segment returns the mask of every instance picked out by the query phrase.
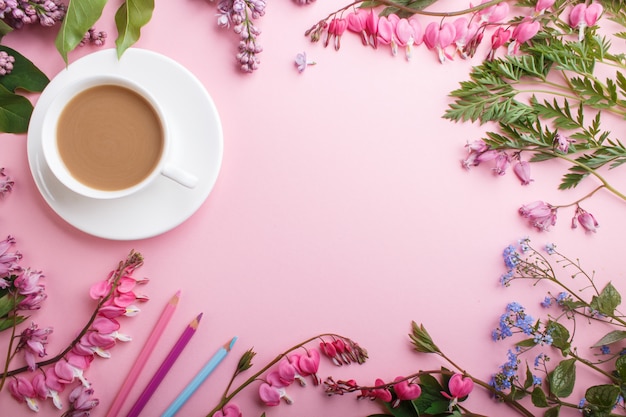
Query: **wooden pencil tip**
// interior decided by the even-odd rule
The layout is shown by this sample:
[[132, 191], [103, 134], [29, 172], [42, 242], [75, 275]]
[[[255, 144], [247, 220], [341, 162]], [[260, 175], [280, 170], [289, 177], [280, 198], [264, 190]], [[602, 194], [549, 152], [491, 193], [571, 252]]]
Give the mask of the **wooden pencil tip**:
[[231, 340], [224, 345], [224, 349], [227, 349], [225, 350], [230, 351], [235, 343], [237, 339], [237, 337], [233, 337]]
[[179, 300], [180, 300], [181, 290], [178, 290], [175, 294], [170, 300], [170, 304], [174, 304], [174, 305], [178, 304]]

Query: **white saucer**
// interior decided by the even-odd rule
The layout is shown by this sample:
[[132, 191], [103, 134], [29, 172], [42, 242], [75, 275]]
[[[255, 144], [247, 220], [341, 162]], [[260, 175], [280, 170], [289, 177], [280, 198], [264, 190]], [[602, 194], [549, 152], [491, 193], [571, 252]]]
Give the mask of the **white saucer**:
[[[188, 219], [204, 203], [215, 183], [221, 166], [223, 151], [223, 140], [221, 122], [213, 101], [200, 81], [188, 70], [173, 60], [162, 55], [146, 50], [131, 48], [118, 60], [115, 49], [107, 49], [86, 56], [72, 63], [52, 80], [42, 93], [34, 109], [28, 130], [27, 149], [30, 168], [36, 184], [44, 199], [59, 216], [75, 227], [91, 235], [114, 240], [132, 240], [152, 237], [170, 230]], [[52, 174], [44, 159], [41, 142], [41, 133], [43, 118], [55, 95], [68, 83], [92, 74], [120, 74], [131, 78], [153, 94], [167, 115], [171, 126], [171, 133], [175, 140], [170, 153], [172, 162], [195, 174], [200, 180], [194, 189], [188, 189], [164, 177], [159, 178], [148, 187], [137, 194], [117, 199], [107, 200], [90, 199], [77, 194], [62, 185]]]

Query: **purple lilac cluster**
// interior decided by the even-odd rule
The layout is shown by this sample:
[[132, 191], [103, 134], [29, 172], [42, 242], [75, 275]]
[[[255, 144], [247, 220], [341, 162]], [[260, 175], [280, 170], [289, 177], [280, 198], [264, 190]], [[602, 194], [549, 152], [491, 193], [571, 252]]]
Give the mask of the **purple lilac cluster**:
[[84, 46], [88, 44], [92, 44], [96, 46], [103, 46], [105, 43], [108, 34], [104, 31], [98, 31], [93, 27], [88, 30], [88, 31], [83, 37], [83, 38], [79, 44], [79, 46]]
[[25, 25], [39, 22], [43, 26], [52, 26], [64, 18], [66, 11], [66, 5], [59, 0], [0, 0], [0, 18], [12, 27], [18, 29]]
[[14, 185], [14, 181], [5, 173], [5, 169], [4, 167], [0, 167], [0, 197], [2, 197], [12, 191]]
[[234, 32], [240, 36], [238, 51], [236, 57], [241, 70], [245, 72], [252, 72], [259, 67], [260, 61], [257, 55], [262, 51], [262, 47], [258, 44], [257, 39], [261, 32], [260, 29], [252, 22], [265, 14], [266, 0], [221, 0], [218, 4], [218, 12], [217, 24], [221, 27], [233, 27]]
[[[10, 73], [13, 69], [14, 64], [15, 60], [13, 56], [9, 55], [6, 51], [0, 51], [0, 75], [5, 75]], [[2, 191], [2, 187], [0, 184], [0, 194]], [[0, 172], [0, 176], [4, 176]]]

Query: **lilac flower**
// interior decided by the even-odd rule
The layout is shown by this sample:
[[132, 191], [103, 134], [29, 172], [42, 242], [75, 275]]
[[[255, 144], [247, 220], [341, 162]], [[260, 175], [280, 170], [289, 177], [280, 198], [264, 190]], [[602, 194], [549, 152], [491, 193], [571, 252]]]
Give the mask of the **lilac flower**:
[[25, 359], [28, 366], [31, 371], [36, 370], [36, 361], [35, 357], [43, 358], [46, 354], [45, 346], [48, 343], [47, 338], [49, 334], [53, 331], [50, 327], [43, 329], [39, 329], [35, 323], [32, 323], [31, 326], [23, 331], [20, 336], [16, 351], [23, 350]]
[[[14, 57], [9, 55], [6, 51], [0, 51], [0, 75], [5, 75], [10, 73], [13, 69], [13, 65], [15, 61]], [[3, 194], [4, 189], [7, 185], [0, 185], [0, 195]], [[14, 183], [8, 179], [4, 183], [9, 183], [8, 186], [11, 187]]]
[[295, 62], [296, 67], [299, 73], [301, 73], [305, 70], [308, 65], [315, 65], [316, 63], [312, 61], [308, 61], [307, 59], [306, 52], [301, 52], [296, 55]]
[[85, 34], [79, 44], [79, 46], [84, 46], [88, 44], [92, 44], [96, 46], [102, 46], [106, 43], [107, 33], [104, 31], [97, 31], [93, 26]]
[[18, 29], [22, 27], [26, 24], [39, 23], [43, 26], [52, 26], [64, 18], [66, 11], [66, 5], [59, 0], [13, 0], [0, 2], [0, 17], [8, 24], [12, 27]]
[[[5, 168], [1, 167], [0, 170], [0, 198], [7, 194], [11, 191], [14, 185], [14, 181], [4, 173]], [[2, 53], [7, 54], [3, 51], [0, 53], [0, 57], [2, 57]], [[11, 64], [14, 60], [13, 57], [8, 57], [12, 59]], [[2, 62], [0, 60], [0, 67], [2, 66]], [[5, 66], [5, 73], [8, 73]]]
[[253, 24], [252, 20], [257, 19], [265, 14], [265, 10], [266, 4], [265, 0], [221, 0], [218, 4], [218, 26], [223, 27], [229, 27], [232, 23], [234, 32], [240, 36], [238, 51], [236, 57], [242, 71], [247, 72], [251, 72], [258, 69], [260, 61], [256, 55], [262, 52], [262, 48], [257, 42], [257, 38], [261, 31]]

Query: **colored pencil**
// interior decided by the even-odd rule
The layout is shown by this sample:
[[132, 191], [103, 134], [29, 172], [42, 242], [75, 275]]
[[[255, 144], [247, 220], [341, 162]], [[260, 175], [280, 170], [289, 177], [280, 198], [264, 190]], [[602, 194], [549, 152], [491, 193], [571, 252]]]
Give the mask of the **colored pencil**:
[[110, 407], [106, 417], [116, 417], [118, 414], [149, 357], [157, 344], [172, 316], [178, 304], [180, 297], [180, 289], [168, 302], [159, 318], [139, 355], [128, 374], [126, 379], [118, 392], [116, 397]]
[[128, 417], [137, 417], [140, 413], [165, 377], [196, 331], [203, 314], [201, 312], [185, 329], [178, 340], [172, 348], [169, 353], [131, 409], [127, 416]]
[[211, 358], [171, 404], [162, 415], [161, 417], [173, 417], [191, 396], [200, 386], [223, 360], [232, 348], [237, 339], [235, 336], [231, 341], [222, 346]]

